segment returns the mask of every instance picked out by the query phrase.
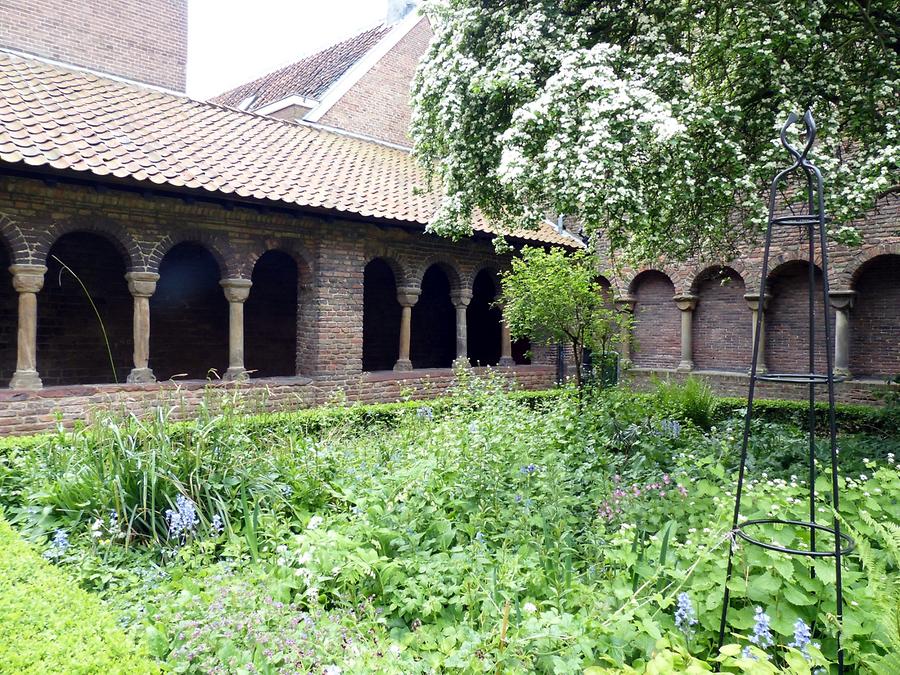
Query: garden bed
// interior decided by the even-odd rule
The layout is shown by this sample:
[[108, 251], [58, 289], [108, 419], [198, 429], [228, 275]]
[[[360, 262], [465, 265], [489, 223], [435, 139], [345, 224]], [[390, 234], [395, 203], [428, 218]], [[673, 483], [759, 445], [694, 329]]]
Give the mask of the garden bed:
[[[45, 554], [38, 568], [77, 581], [100, 616], [108, 613], [130, 637], [123, 660], [153, 658], [155, 667], [178, 672], [633, 672], [698, 672], [721, 663], [732, 672], [806, 672], [835, 660], [834, 594], [825, 591], [835, 572], [827, 561], [797, 560], [750, 546], [737, 549], [727, 644], [721, 654], [716, 647], [736, 465], [742, 428], [741, 401], [715, 401], [707, 393], [668, 389], [649, 396], [616, 389], [579, 398], [569, 391], [510, 395], [496, 382], [470, 381], [443, 401], [329, 409], [247, 418], [230, 409], [189, 422], [109, 420], [69, 433], [4, 442], [0, 454], [0, 508], [16, 530]], [[900, 653], [897, 628], [900, 479], [893, 453], [900, 441], [881, 421], [886, 413], [841, 408], [842, 515], [859, 548], [846, 562], [844, 642], [848, 660], [861, 672], [888, 672]], [[793, 404], [761, 404], [767, 418], [756, 421], [743, 514], [746, 519], [805, 515], [802, 460], [808, 449]], [[0, 635], [26, 661], [40, 658], [35, 643], [9, 631], [10, 615], [1, 615]], [[49, 600], [18, 576], [14, 593], [38, 607]], [[0, 570], [26, 546], [8, 535], [0, 549]], [[775, 534], [783, 545], [802, 545], [803, 532]], [[820, 520], [831, 519], [824, 501]]]

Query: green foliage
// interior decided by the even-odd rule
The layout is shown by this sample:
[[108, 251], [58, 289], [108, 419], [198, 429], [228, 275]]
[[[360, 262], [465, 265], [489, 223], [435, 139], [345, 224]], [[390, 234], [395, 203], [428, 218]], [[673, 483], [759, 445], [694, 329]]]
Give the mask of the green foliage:
[[603, 355], [610, 350], [613, 341], [627, 325], [628, 315], [615, 311], [611, 295], [597, 281], [596, 262], [593, 256], [585, 251], [568, 254], [559, 249], [546, 250], [541, 248], [525, 247], [518, 258], [513, 259], [511, 269], [502, 276], [502, 300], [505, 318], [514, 337], [529, 337], [533, 342], [548, 344], [561, 342], [571, 347], [574, 353], [576, 378], [581, 384], [585, 348]]
[[611, 248], [641, 260], [733, 251], [749, 230], [763, 222], [765, 205], [757, 192], [789, 157], [774, 141], [787, 114], [812, 107], [819, 129], [819, 141], [811, 153], [829, 181], [829, 209], [838, 224], [832, 236], [846, 243], [858, 243], [859, 235], [848, 224], [896, 184], [900, 133], [898, 30], [900, 18], [895, 0], [734, 1], [724, 4], [717, 0], [604, 3], [586, 1], [520, 0], [489, 4], [480, 0], [434, 0], [424, 5], [436, 34], [414, 83], [412, 134], [417, 155], [441, 186], [446, 196], [432, 229], [455, 237], [467, 232], [474, 209], [515, 228], [543, 220], [548, 212], [578, 217], [590, 233], [600, 233]]
[[14, 533], [7, 522], [0, 517], [0, 673], [18, 674], [71, 673], [118, 673], [125, 674], [158, 672], [158, 667], [148, 658], [144, 649], [136, 647], [116, 625], [114, 618], [98, 599], [77, 588], [70, 575], [50, 565]]
[[682, 383], [672, 382], [659, 380], [655, 381], [654, 404], [661, 414], [675, 417], [682, 420], [686, 420], [703, 429], [709, 429], [714, 420], [717, 403], [717, 399], [708, 384], [697, 378], [689, 377]]
[[[0, 502], [31, 537], [64, 525], [73, 545], [55, 562], [105, 599], [125, 627], [165, 668], [194, 674], [212, 669], [321, 672], [330, 665], [348, 672], [647, 672], [709, 672], [718, 662], [730, 673], [804, 672], [835, 659], [833, 567], [742, 545], [736, 554], [727, 646], [715, 651], [742, 418], [734, 408], [716, 408], [709, 428], [699, 425], [705, 393], [635, 394], [622, 387], [510, 396], [501, 381], [464, 378], [451, 397], [440, 402], [357, 409], [345, 408], [245, 419], [229, 411], [161, 428], [147, 441], [148, 426], [113, 421], [34, 445], [26, 452], [9, 450]], [[894, 524], [900, 520], [900, 477], [893, 457], [870, 455], [855, 435], [841, 434], [842, 461], [855, 469], [844, 471], [841, 512], [862, 553], [845, 559], [846, 619], [844, 629], [848, 657], [862, 673], [883, 673], [897, 656], [890, 609], [900, 603]], [[194, 498], [201, 521], [194, 536], [180, 539], [123, 536], [95, 506], [82, 507], [70, 493], [78, 475], [91, 475], [98, 457], [111, 457], [107, 482], [126, 485], [145, 481], [146, 448], [157, 447], [157, 481]], [[801, 460], [802, 436], [794, 426], [758, 421], [742, 511], [744, 517], [806, 515]], [[772, 617], [771, 661], [742, 659], [758, 605]], [[789, 646], [797, 618], [806, 621], [822, 649], [810, 648], [810, 662]], [[688, 593], [698, 622], [685, 632], [674, 623], [679, 594]], [[760, 533], [784, 545], [806, 545], [804, 530], [771, 528]], [[209, 529], [209, 503], [221, 504], [228, 521], [222, 534]], [[185, 457], [211, 466], [178, 473]], [[821, 501], [820, 521], [831, 520], [826, 500]], [[103, 484], [91, 477], [90, 491], [103, 492]], [[115, 441], [114, 429], [130, 441]]]

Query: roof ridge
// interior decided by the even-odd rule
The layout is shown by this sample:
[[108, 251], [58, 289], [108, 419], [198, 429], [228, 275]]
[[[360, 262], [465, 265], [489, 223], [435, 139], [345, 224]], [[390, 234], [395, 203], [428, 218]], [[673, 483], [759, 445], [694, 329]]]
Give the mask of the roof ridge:
[[351, 45], [369, 34], [379, 34], [377, 38], [354, 62], [360, 58], [371, 49], [391, 31], [394, 26], [383, 21], [301, 56], [293, 58], [251, 79], [208, 98], [220, 102], [227, 98], [239, 96], [243, 99], [255, 95], [270, 81], [277, 76], [283, 74], [307, 62], [315, 64], [318, 57], [337, 50], [346, 45]]

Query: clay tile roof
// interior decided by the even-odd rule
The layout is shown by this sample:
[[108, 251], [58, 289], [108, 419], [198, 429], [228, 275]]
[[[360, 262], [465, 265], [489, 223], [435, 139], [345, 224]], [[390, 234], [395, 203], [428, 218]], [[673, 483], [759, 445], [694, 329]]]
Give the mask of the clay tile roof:
[[301, 96], [317, 100], [335, 81], [357, 62], [391, 30], [392, 26], [382, 24], [250, 82], [223, 93], [210, 100], [215, 103], [235, 107], [250, 96], [256, 97], [247, 109], [252, 111], [290, 96]]
[[[440, 196], [433, 191], [415, 188], [427, 185], [422, 172], [408, 151], [363, 139], [231, 109], [177, 95], [0, 52], [0, 163], [52, 168], [273, 202], [273, 206], [309, 207], [427, 226], [436, 212]], [[514, 233], [520, 239], [574, 246], [573, 238], [548, 225], [539, 230]], [[481, 232], [494, 232], [480, 216], [473, 227]]]

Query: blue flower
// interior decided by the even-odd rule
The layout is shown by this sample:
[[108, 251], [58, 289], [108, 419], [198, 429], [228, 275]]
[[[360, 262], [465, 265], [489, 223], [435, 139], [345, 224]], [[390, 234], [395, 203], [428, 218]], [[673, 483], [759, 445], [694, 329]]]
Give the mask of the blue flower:
[[221, 534], [224, 530], [224, 524], [222, 518], [220, 514], [214, 514], [211, 521], [210, 525], [210, 529], [215, 535]]
[[770, 629], [770, 618], [759, 605], [755, 610], [755, 622], [753, 630], [753, 635], [749, 637], [750, 642], [764, 650], [774, 644], [774, 641]]
[[678, 595], [675, 616], [675, 624], [686, 636], [690, 636], [693, 632], [692, 626], [696, 625], [698, 622], [694, 608], [687, 592], [683, 592]]
[[433, 410], [430, 406], [422, 406], [417, 409], [416, 413], [418, 418], [430, 421], [434, 419]]
[[483, 543], [484, 539], [484, 534], [480, 531], [478, 531], [475, 536], [475, 540], [480, 543]]
[[44, 557], [49, 560], [53, 559], [57, 559], [63, 556], [70, 545], [67, 534], [63, 529], [57, 529], [51, 542], [51, 547], [44, 553]]
[[680, 436], [681, 430], [681, 424], [676, 420], [662, 420], [659, 424], [661, 432], [676, 438]]
[[179, 540], [184, 543], [188, 537], [194, 534], [200, 521], [196, 511], [196, 506], [191, 499], [180, 494], [176, 499], [176, 508], [167, 510], [165, 516], [169, 531], [169, 538]]
[[538, 469], [537, 465], [533, 464], [527, 464], [529, 465], [522, 466], [520, 470], [521, 473], [528, 475], [535, 473]]
[[799, 617], [794, 625], [794, 636], [793, 640], [788, 646], [799, 650], [808, 662], [811, 658], [808, 650], [811, 643], [811, 628]]

